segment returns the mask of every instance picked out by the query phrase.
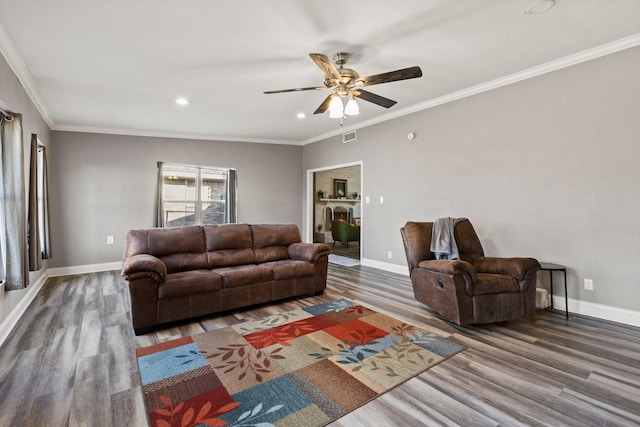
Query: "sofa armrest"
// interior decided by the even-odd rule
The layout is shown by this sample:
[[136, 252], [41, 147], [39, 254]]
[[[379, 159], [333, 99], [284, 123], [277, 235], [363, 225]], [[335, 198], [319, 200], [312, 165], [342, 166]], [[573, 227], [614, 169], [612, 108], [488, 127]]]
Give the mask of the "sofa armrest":
[[525, 280], [525, 279], [530, 271], [538, 271], [540, 268], [540, 264], [536, 259], [530, 258], [507, 258], [485, 257], [480, 257], [475, 261], [474, 266], [479, 273], [487, 273], [509, 275], [520, 281]]
[[439, 273], [450, 275], [467, 275], [471, 284], [477, 280], [477, 272], [473, 265], [468, 262], [460, 260], [425, 260], [418, 263], [418, 268], [433, 271]]
[[330, 252], [330, 249], [328, 245], [323, 243], [293, 243], [288, 248], [288, 254], [291, 259], [300, 260], [311, 262], [315, 262], [324, 256], [328, 256]]
[[148, 277], [159, 283], [164, 281], [167, 273], [166, 265], [159, 259], [153, 255], [145, 254], [138, 254], [125, 259], [123, 265], [122, 276], [129, 281]]

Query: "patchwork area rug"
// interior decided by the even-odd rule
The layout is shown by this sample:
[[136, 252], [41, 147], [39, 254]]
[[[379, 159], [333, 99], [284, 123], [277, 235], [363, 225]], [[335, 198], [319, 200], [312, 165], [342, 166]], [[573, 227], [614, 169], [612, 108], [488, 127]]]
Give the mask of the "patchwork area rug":
[[328, 261], [331, 263], [343, 266], [351, 267], [352, 266], [356, 266], [360, 265], [360, 261], [358, 260], [334, 254], [329, 254], [329, 256]]
[[341, 299], [163, 343], [136, 350], [147, 411], [152, 426], [296, 426], [323, 426], [462, 350], [464, 346], [346, 300]]

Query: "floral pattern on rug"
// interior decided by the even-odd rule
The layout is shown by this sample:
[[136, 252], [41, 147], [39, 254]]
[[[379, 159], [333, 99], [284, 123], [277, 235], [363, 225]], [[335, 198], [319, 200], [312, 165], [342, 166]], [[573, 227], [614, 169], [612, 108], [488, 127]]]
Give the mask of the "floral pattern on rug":
[[288, 312], [139, 349], [137, 354], [147, 411], [152, 426], [321, 426], [330, 422], [464, 349], [463, 345], [343, 299]]

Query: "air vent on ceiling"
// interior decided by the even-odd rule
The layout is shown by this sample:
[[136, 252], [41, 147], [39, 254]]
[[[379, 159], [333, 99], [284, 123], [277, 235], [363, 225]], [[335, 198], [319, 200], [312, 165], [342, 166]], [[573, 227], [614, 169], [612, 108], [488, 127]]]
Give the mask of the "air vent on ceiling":
[[356, 131], [352, 131], [352, 132], [345, 133], [342, 135], [342, 139], [343, 143], [346, 143], [354, 141], [357, 139]]

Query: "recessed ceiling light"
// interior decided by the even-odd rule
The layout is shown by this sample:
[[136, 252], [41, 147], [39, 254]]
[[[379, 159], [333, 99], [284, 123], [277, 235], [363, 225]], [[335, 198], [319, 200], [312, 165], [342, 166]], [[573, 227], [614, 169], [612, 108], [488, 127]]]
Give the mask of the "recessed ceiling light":
[[297, 118], [300, 118], [301, 119], [306, 117], [306, 114], [302, 112], [301, 112], [297, 114]]
[[183, 97], [177, 97], [174, 102], [179, 105], [186, 105], [190, 104], [190, 101], [187, 99]]
[[538, 14], [543, 13], [547, 11], [555, 5], [555, 0], [541, 0], [531, 5], [525, 10], [525, 14]]

